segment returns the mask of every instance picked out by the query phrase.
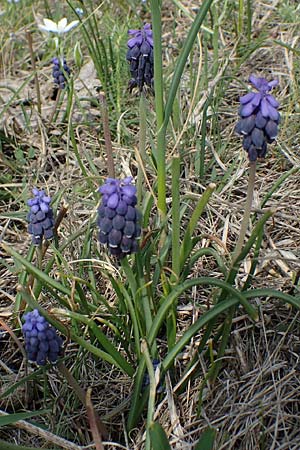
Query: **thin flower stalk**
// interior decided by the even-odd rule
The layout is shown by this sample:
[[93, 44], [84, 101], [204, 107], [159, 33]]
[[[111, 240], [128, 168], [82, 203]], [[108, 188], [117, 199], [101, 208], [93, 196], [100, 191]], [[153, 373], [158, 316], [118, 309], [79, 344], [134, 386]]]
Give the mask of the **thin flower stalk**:
[[166, 125], [164, 125], [165, 112], [164, 108], [163, 89], [162, 51], [162, 34], [161, 11], [161, 0], [151, 0], [150, 5], [151, 5], [152, 23], [154, 47], [153, 51], [154, 55], [154, 80], [155, 102], [156, 119], [157, 139], [155, 156], [157, 164], [157, 179], [158, 201], [157, 206], [162, 219], [164, 220], [167, 212], [166, 197]]

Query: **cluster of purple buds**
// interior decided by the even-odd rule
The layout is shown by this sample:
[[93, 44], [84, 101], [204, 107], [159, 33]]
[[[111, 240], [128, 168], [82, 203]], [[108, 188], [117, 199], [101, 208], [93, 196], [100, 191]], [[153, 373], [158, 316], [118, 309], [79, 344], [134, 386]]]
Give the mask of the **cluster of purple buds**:
[[128, 177], [120, 181], [109, 177], [106, 181], [98, 190], [102, 195], [102, 200], [98, 210], [98, 216], [97, 223], [99, 227], [99, 240], [101, 244], [107, 245], [111, 254], [120, 258], [137, 251], [138, 247], [137, 239], [139, 238], [141, 233], [140, 220], [140, 214], [136, 207], [137, 201], [136, 192], [136, 188], [132, 183], [132, 177]]
[[21, 328], [25, 338], [25, 348], [29, 362], [34, 362], [38, 365], [43, 366], [49, 361], [55, 363], [62, 352], [62, 338], [58, 336], [57, 332], [47, 321], [44, 317], [40, 315], [38, 310], [36, 309], [28, 313], [23, 316], [25, 322]]
[[154, 63], [153, 65], [153, 40], [151, 26], [150, 24], [145, 24], [141, 30], [129, 30], [128, 34], [132, 36], [127, 42], [128, 49], [126, 58], [130, 65], [131, 80], [129, 82], [129, 89], [131, 92], [133, 88], [138, 87], [141, 93], [145, 84], [153, 90]]
[[257, 158], [265, 158], [267, 150], [267, 144], [274, 141], [278, 132], [278, 126], [280, 119], [280, 115], [278, 111], [279, 104], [275, 98], [268, 92], [279, 83], [275, 80], [269, 82], [263, 78], [258, 78], [251, 74], [249, 81], [259, 92], [250, 92], [240, 98], [241, 105], [239, 111], [240, 119], [236, 127], [236, 132], [243, 136], [243, 148], [247, 151], [250, 161], [256, 161]]
[[54, 82], [55, 86], [59, 88], [60, 89], [65, 89], [67, 79], [71, 72], [70, 69], [67, 64], [65, 58], [61, 59], [60, 59], [56, 57], [52, 59], [53, 66], [52, 75], [53, 73]]
[[27, 219], [29, 223], [28, 227], [28, 231], [32, 236], [32, 241], [34, 245], [40, 245], [44, 236], [47, 240], [52, 238], [54, 234], [54, 229], [53, 231], [54, 223], [53, 212], [50, 204], [51, 200], [50, 197], [46, 196], [43, 190], [39, 191], [38, 189], [34, 188], [32, 191], [35, 197], [27, 201], [30, 208]]

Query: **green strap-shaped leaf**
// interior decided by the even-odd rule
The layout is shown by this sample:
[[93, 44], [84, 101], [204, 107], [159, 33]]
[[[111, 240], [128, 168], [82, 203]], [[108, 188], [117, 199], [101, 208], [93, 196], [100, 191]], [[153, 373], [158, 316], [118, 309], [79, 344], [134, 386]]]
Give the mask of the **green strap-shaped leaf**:
[[180, 269], [181, 271], [186, 260], [190, 254], [193, 248], [192, 239], [193, 233], [198, 223], [199, 219], [205, 208], [210, 198], [214, 191], [216, 186], [212, 182], [207, 188], [204, 192], [196, 205], [187, 227], [184, 237], [183, 241], [180, 248]]
[[190, 29], [187, 37], [176, 63], [176, 66], [172, 80], [165, 108], [164, 127], [167, 127], [168, 122], [170, 118], [172, 111], [173, 105], [185, 66], [194, 43], [207, 14], [210, 7], [214, 0], [206, 0], [202, 2], [201, 7], [200, 7], [193, 23]]
[[28, 419], [33, 417], [37, 417], [39, 415], [45, 414], [49, 412], [50, 411], [45, 409], [37, 412], [27, 412], [11, 414], [8, 414], [0, 417], [0, 427], [4, 426], [9, 425], [18, 421]]
[[161, 425], [157, 422], [153, 422], [150, 426], [150, 434], [152, 449], [155, 450], [172, 450], [165, 432]]
[[[71, 296], [71, 292], [70, 288], [62, 284], [50, 277], [45, 273], [39, 269], [34, 266], [33, 264], [23, 257], [11, 247], [3, 243], [2, 246], [6, 252], [12, 256], [25, 267], [26, 270], [39, 280], [52, 288], [57, 290], [62, 293], [68, 296]], [[77, 294], [75, 295], [77, 303], [80, 303], [80, 299]]]
[[[23, 445], [9, 443], [1, 439], [0, 440], [0, 449], [3, 450], [43, 450], [43, 449], [35, 447], [33, 448], [34, 447], [21, 446]], [[47, 448], [47, 450], [58, 450], [57, 446], [55, 449], [51, 448]]]
[[211, 428], [207, 428], [202, 434], [197, 444], [196, 445], [194, 450], [212, 450], [213, 448], [216, 432], [215, 430]]
[[[96, 356], [108, 362], [109, 363], [118, 367], [130, 376], [133, 376], [134, 370], [121, 354], [119, 353], [105, 336], [99, 329], [97, 331], [97, 324], [86, 317], [87, 324], [95, 334], [96, 333], [99, 341], [101, 337], [101, 343], [106, 350], [105, 352], [93, 345], [85, 339], [75, 333], [72, 329], [68, 329], [57, 320], [53, 318], [53, 316], [48, 314], [28, 292], [24, 290], [22, 293], [25, 300], [32, 309], [36, 308], [55, 328], [68, 337]], [[77, 313], [68, 312], [73, 315]]]
[[147, 338], [148, 344], [149, 346], [153, 345], [155, 339], [170, 308], [176, 300], [178, 296], [182, 294], [185, 291], [195, 286], [208, 285], [221, 288], [225, 290], [230, 296], [236, 298], [243, 306], [252, 319], [257, 320], [257, 312], [255, 308], [250, 304], [240, 292], [235, 289], [229, 284], [221, 280], [215, 278], [209, 277], [200, 277], [193, 280], [188, 280], [177, 286], [172, 290], [170, 294], [166, 297], [161, 305], [153, 322], [152, 327], [149, 334]]
[[173, 362], [176, 357], [181, 351], [190, 341], [192, 337], [200, 331], [206, 324], [215, 319], [225, 312], [230, 308], [238, 304], [238, 299], [232, 297], [214, 306], [209, 310], [205, 313], [189, 328], [177, 342], [175, 346], [169, 351], [165, 359], [163, 360], [162, 365], [165, 372]]

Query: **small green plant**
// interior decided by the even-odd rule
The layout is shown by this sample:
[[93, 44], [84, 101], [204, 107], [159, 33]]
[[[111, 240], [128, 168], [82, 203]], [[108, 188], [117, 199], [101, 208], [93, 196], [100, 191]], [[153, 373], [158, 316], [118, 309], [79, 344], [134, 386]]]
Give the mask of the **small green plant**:
[[[6, 265], [18, 275], [18, 290], [14, 306], [14, 319], [18, 334], [20, 319], [26, 309], [24, 329], [27, 359], [42, 367], [5, 389], [1, 397], [6, 398], [12, 391], [43, 374], [46, 380], [53, 363], [84, 406], [96, 448], [102, 449], [102, 437], [108, 438], [111, 425], [94, 411], [90, 389], [84, 390], [68, 368], [68, 346], [71, 341], [84, 356], [96, 362], [101, 361], [133, 380], [132, 390], [124, 408], [122, 404], [115, 414], [122, 412], [126, 418], [126, 433], [132, 433], [144, 421], [145, 434], [143, 443], [145, 450], [172, 449], [170, 439], [155, 415], [157, 402], [164, 394], [166, 377], [173, 382], [177, 380], [177, 362], [181, 364], [182, 390], [200, 374], [200, 359], [205, 361], [206, 371], [200, 380], [198, 392], [198, 412], [200, 416], [205, 387], [219, 377], [236, 314], [242, 312], [254, 326], [259, 319], [257, 304], [253, 300], [259, 298], [274, 298], [299, 310], [300, 298], [275, 289], [257, 288], [253, 282], [266, 224], [274, 215], [274, 209], [263, 209], [260, 215], [254, 214], [249, 232], [257, 159], [265, 159], [267, 146], [277, 135], [279, 122], [278, 103], [269, 92], [276, 84], [251, 75], [250, 80], [259, 92], [249, 92], [241, 98], [240, 118], [236, 130], [243, 138], [243, 146], [249, 158], [249, 182], [244, 214], [237, 243], [225, 253], [212, 246], [200, 245], [206, 234], [198, 224], [206, 222], [210, 204], [216, 192], [218, 178], [215, 160], [208, 158], [207, 133], [211, 111], [221, 105], [221, 96], [214, 98], [215, 91], [227, 95], [223, 84], [228, 64], [220, 68], [218, 32], [226, 13], [219, 14], [219, 6], [212, 0], [204, 0], [194, 14], [188, 14], [191, 25], [182, 42], [171, 75], [167, 77], [163, 56], [162, 5], [161, 0], [151, 0], [149, 5], [142, 5], [141, 12], [148, 8], [152, 19], [138, 29], [130, 29], [126, 55], [122, 46], [124, 65], [127, 57], [129, 84], [124, 82], [124, 94], [120, 86], [120, 68], [112, 39], [101, 35], [102, 23], [92, 1], [80, 2], [80, 12], [71, 1], [66, 2], [78, 19], [67, 25], [67, 18], [56, 22], [46, 18], [40, 28], [56, 35], [53, 77], [60, 91], [67, 90], [67, 100], [59, 97], [47, 126], [58, 125], [58, 117], [64, 101], [65, 110], [61, 137], [66, 135], [68, 151], [73, 152], [80, 179], [84, 186], [79, 201], [87, 194], [91, 199], [89, 205], [91, 213], [78, 229], [68, 233], [60, 231], [72, 210], [65, 205], [58, 207], [66, 192], [61, 191], [52, 201], [39, 180], [35, 180], [34, 197], [29, 200], [28, 231], [33, 240], [26, 256], [7, 243], [2, 243], [2, 250], [14, 260], [14, 266]], [[100, 178], [94, 159], [84, 152], [74, 121], [74, 105], [82, 105], [65, 59], [64, 33], [78, 26], [87, 54], [92, 59], [101, 88], [93, 103], [100, 111], [106, 162]], [[185, 131], [180, 129], [184, 116], [181, 110], [181, 84], [184, 80], [188, 64], [193, 64], [195, 44], [203, 47], [206, 56], [211, 45], [213, 57], [211, 65], [213, 82], [209, 81], [208, 59], [196, 77], [188, 67], [191, 91], [199, 101], [200, 133], [196, 155], [188, 159], [202, 184], [196, 198], [186, 192], [190, 181], [186, 173], [187, 159], [181, 144]], [[122, 102], [129, 94], [135, 124], [139, 123], [136, 157], [133, 161], [122, 161], [112, 143], [112, 137], [120, 133]], [[199, 316], [182, 331], [178, 314], [179, 306], [200, 290], [204, 291], [208, 302], [199, 304]], [[251, 34], [251, 2], [238, 1], [236, 35], [241, 39], [246, 26], [248, 41]], [[196, 436], [195, 450], [217, 448], [218, 431], [210, 427]], [[205, 257], [209, 257], [218, 275], [211, 273], [200, 274], [194, 269]], [[31, 417], [37, 413], [18, 413], [0, 419], [0, 426]], [[196, 342], [186, 366], [179, 357], [185, 348]], [[238, 272], [246, 259], [251, 261], [249, 270], [241, 283]], [[284, 174], [262, 202], [262, 208], [286, 178]], [[195, 92], [200, 86], [205, 92], [205, 99]], [[186, 13], [186, 9], [176, 0], [174, 6]], [[42, 108], [39, 102], [36, 109], [42, 118]], [[74, 248], [79, 249], [77, 259], [73, 258]], [[78, 65], [83, 64], [81, 50]], [[235, 170], [232, 166], [224, 178]], [[94, 128], [87, 123], [91, 135]], [[36, 89], [39, 81], [35, 72]]]

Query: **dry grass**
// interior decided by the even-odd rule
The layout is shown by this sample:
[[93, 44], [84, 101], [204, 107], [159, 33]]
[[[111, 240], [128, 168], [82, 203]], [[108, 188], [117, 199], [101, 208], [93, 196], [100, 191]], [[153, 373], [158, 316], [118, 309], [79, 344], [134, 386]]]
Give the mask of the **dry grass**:
[[[218, 85], [212, 80], [208, 87], [217, 91], [225, 75], [232, 78], [226, 90], [218, 100], [216, 110], [209, 110], [207, 162], [214, 161], [214, 170], [209, 169], [207, 177], [215, 177], [218, 188], [201, 220], [197, 232], [203, 237], [198, 246], [215, 248], [227, 260], [239, 233], [247, 182], [247, 161], [239, 140], [233, 133], [239, 96], [245, 92], [239, 81], [245, 82], [252, 72], [279, 79], [278, 97], [281, 104], [282, 120], [278, 142], [271, 146], [266, 161], [259, 163], [253, 209], [259, 218], [262, 213], [261, 203], [280, 176], [288, 170], [295, 168], [263, 207], [277, 210], [267, 225], [253, 285], [259, 288], [270, 287], [289, 293], [299, 293], [300, 255], [300, 194], [299, 171], [300, 164], [299, 93], [299, 55], [278, 44], [276, 40], [297, 49], [299, 38], [299, 22], [288, 22], [287, 5], [297, 9], [297, 1], [254, 1], [253, 26], [256, 42], [261, 38], [259, 47], [236, 69], [236, 44], [233, 22], [223, 21], [219, 30], [220, 51], [219, 56]], [[208, 368], [202, 356], [196, 364], [201, 374], [180, 394], [181, 379], [184, 369], [195, 353], [200, 336], [196, 336], [193, 342], [177, 360], [174, 378], [166, 381], [166, 389], [156, 406], [156, 417], [168, 433], [173, 449], [190, 450], [208, 424], [218, 430], [215, 450], [297, 450], [299, 446], [300, 385], [299, 380], [300, 321], [298, 313], [277, 301], [256, 298], [261, 320], [255, 325], [240, 311], [234, 322], [228, 349], [223, 359], [223, 369], [215, 384], [205, 386], [202, 404], [199, 408], [199, 390]], [[0, 205], [0, 237], [22, 254], [26, 254], [31, 239], [26, 235], [25, 215], [13, 218], [9, 214], [23, 209], [32, 177], [44, 182], [52, 196], [62, 193], [70, 211], [60, 230], [63, 238], [86, 224], [96, 207], [92, 193], [88, 191], [75, 158], [65, 138], [65, 128], [59, 124], [50, 129], [34, 114], [31, 134], [24, 130], [18, 103], [10, 106], [5, 114], [0, 131], [7, 138], [2, 147], [3, 157], [0, 166], [7, 179], [1, 188], [7, 193]], [[144, 443], [144, 423], [128, 437], [125, 430], [125, 419], [132, 388], [132, 381], [105, 363], [96, 362], [71, 344], [67, 353], [67, 363], [83, 387], [92, 387], [94, 403], [101, 416], [106, 417], [113, 443], [103, 445], [106, 450], [120, 449], [142, 450]], [[42, 383], [17, 390], [14, 396], [0, 402], [0, 408], [9, 411], [47, 407], [51, 405], [54, 414], [52, 422], [44, 425], [81, 446], [91, 441], [84, 412], [54, 368], [49, 374], [49, 391], [43, 399]], [[197, 198], [207, 180], [200, 184], [194, 171], [193, 158], [199, 133], [199, 123], [205, 90], [193, 102], [186, 78], [182, 84], [182, 105], [186, 122], [184, 135], [186, 166], [185, 178], [181, 180], [185, 195]], [[26, 370], [15, 343], [4, 331], [0, 336], [0, 388], [4, 389], [25, 375]], [[183, 10], [175, 15], [175, 5], [167, 1], [164, 7], [164, 43], [168, 43], [166, 58], [171, 63], [177, 52], [177, 43], [183, 39], [191, 23]], [[88, 167], [92, 159], [101, 177], [105, 175], [103, 142], [97, 128], [93, 130], [80, 124], [79, 114], [77, 132], [83, 163]], [[195, 321], [210, 302], [212, 293], [206, 289], [193, 290], [191, 298], [184, 298], [179, 306], [179, 336]], [[3, 263], [0, 267], [0, 319], [14, 327], [12, 316], [18, 273], [11, 273]], [[14, 52], [12, 42], [6, 42], [10, 52], [9, 63], [3, 58], [0, 85], [19, 86], [28, 74]], [[113, 144], [120, 171], [135, 170], [133, 143], [134, 129], [124, 125], [129, 134], [128, 142], [115, 136]], [[24, 150], [34, 145], [37, 154], [21, 170], [11, 171], [9, 161], [18, 166], [13, 153], [21, 142]], [[195, 266], [194, 275], [222, 276], [210, 258], [204, 256]], [[40, 81], [43, 88], [43, 114], [49, 114], [50, 80], [47, 75], [49, 67], [44, 67]], [[13, 433], [15, 442], [36, 446], [43, 445], [43, 440], [16, 429]], [[79, 257], [82, 244], [81, 237], [70, 250], [68, 262], [70, 271]], [[20, 94], [21, 99], [36, 97], [31, 82]], [[249, 269], [249, 261], [245, 261], [236, 284], [242, 284]], [[186, 12], [191, 15], [200, 2], [183, 1]], [[204, 56], [199, 50], [196, 56], [197, 73], [201, 74]], [[170, 154], [176, 150], [180, 131], [175, 129], [176, 138], [170, 144]], [[99, 288], [107, 294], [111, 293], [110, 287], [99, 279]], [[99, 111], [91, 109], [91, 121], [99, 122]], [[0, 437], [10, 439], [12, 430], [3, 428]], [[99, 179], [91, 169], [89, 174], [96, 189]], [[217, 121], [223, 148], [216, 136], [213, 126]], [[14, 32], [20, 40], [25, 39], [22, 26]], [[9, 96], [5, 90], [0, 92], [4, 106]], [[11, 260], [0, 250], [4, 263], [12, 264]], [[174, 15], [176, 19], [176, 36], [173, 32]], [[227, 179], [232, 164], [236, 168]], [[54, 419], [59, 416], [59, 425]]]

